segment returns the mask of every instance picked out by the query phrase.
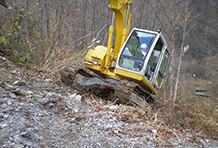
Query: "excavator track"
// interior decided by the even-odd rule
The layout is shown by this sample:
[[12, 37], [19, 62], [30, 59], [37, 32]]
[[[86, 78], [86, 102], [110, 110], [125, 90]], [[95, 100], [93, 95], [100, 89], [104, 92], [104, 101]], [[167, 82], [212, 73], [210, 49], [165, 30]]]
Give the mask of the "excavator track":
[[152, 98], [151, 94], [150, 94], [142, 88], [136, 83], [131, 81], [125, 80], [121, 80], [117, 86], [116, 87], [114, 94], [114, 96], [118, 103], [127, 104], [135, 105], [140, 106], [148, 106], [148, 103], [146, 102], [153, 102], [153, 98]]
[[74, 68], [62, 70], [63, 71], [59, 71], [59, 73], [61, 77], [61, 81], [65, 84], [72, 87], [77, 90], [90, 90], [96, 95], [103, 97], [108, 97], [112, 95], [110, 94], [114, 94], [113, 97], [112, 101], [114, 101], [119, 104], [128, 104], [140, 106], [147, 104], [147, 99], [151, 100], [153, 99], [149, 93], [147, 92], [136, 83], [131, 81], [126, 80], [122, 80], [117, 84], [106, 81], [101, 78], [96, 76], [89, 72], [84, 69], [74, 67]]
[[61, 77], [61, 81], [65, 84], [77, 90], [89, 90], [93, 92], [96, 95], [103, 97], [107, 97], [111, 95], [115, 90], [115, 88], [116, 84], [113, 84], [104, 80], [100, 78], [95, 75], [93, 77], [93, 73], [81, 68], [73, 67], [75, 68], [64, 69], [66, 70], [59, 71], [59, 73]]

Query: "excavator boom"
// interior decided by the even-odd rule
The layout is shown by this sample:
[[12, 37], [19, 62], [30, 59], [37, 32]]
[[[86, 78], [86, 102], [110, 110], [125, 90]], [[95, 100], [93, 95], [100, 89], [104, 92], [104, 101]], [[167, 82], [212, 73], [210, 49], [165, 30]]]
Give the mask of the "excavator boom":
[[[116, 37], [115, 46], [113, 52], [114, 57], [116, 61], [116, 59], [121, 47], [126, 39], [129, 33], [130, 29], [130, 25], [132, 14], [132, 7], [131, 9], [132, 4], [131, 0], [110, 0], [110, 4], [109, 7], [112, 11], [113, 10], [116, 20]], [[112, 43], [112, 36], [109, 36], [108, 45], [111, 45]], [[114, 21], [112, 19], [112, 23], [111, 26], [115, 26], [113, 24]], [[108, 48], [110, 47], [112, 46], [108, 46]], [[110, 30], [109, 32], [111, 33]]]

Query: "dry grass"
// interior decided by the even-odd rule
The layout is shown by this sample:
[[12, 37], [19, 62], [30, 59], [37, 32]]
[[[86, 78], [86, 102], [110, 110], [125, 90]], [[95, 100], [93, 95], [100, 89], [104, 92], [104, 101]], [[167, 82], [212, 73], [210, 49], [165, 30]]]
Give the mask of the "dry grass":
[[186, 109], [184, 110], [185, 116], [185, 120], [188, 121], [189, 125], [191, 128], [196, 130], [197, 131], [202, 131], [206, 134], [211, 137], [218, 137], [218, 118], [217, 114], [218, 110], [218, 100], [215, 100], [211, 98], [208, 98], [197, 97], [193, 98], [189, 98], [189, 103], [185, 105]]
[[[159, 95], [158, 99], [156, 100], [155, 107], [159, 112], [159, 117], [163, 118], [165, 123], [171, 125], [178, 125], [184, 128], [187, 128], [192, 130], [193, 134], [203, 134], [209, 137], [213, 137], [214, 138], [218, 137], [218, 114], [217, 116], [218, 108], [218, 99], [216, 95], [212, 93], [210, 97], [207, 97], [195, 96], [193, 92], [189, 92], [186, 90], [182, 90], [182, 87], [178, 93], [176, 105], [175, 109], [173, 113], [171, 113], [170, 106], [171, 102], [168, 96], [162, 94], [167, 94], [166, 89], [162, 92]], [[205, 86], [204, 88], [211, 90], [210, 88], [206, 87], [207, 83], [205, 84], [201, 84]], [[214, 85], [210, 86], [211, 88], [215, 87], [215, 83]], [[194, 86], [194, 82], [192, 80], [193, 84]], [[198, 82], [200, 81], [198, 78]], [[205, 83], [205, 81], [202, 82]]]
[[56, 73], [58, 70], [64, 67], [67, 67], [71, 65], [82, 65], [84, 60], [85, 52], [86, 54], [87, 49], [84, 49], [78, 52], [71, 54], [70, 51], [67, 50], [63, 48], [64, 49], [61, 49], [57, 52], [52, 52], [47, 54], [47, 55], [44, 59], [39, 65], [38, 69], [39, 71], [48, 72]]

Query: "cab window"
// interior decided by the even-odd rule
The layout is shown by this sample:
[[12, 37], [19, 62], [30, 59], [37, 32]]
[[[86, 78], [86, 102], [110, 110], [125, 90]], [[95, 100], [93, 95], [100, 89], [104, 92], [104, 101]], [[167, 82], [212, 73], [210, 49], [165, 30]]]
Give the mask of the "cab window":
[[140, 71], [142, 69], [144, 62], [145, 57], [146, 57], [149, 50], [156, 36], [155, 34], [139, 31], [134, 31], [132, 34], [123, 50], [118, 63], [120, 67], [136, 71]]
[[164, 54], [162, 62], [160, 66], [160, 69], [159, 69], [157, 78], [155, 82], [155, 83], [159, 89], [162, 85], [163, 83], [163, 81], [166, 75], [166, 71], [168, 66], [169, 58], [170, 56], [168, 51], [167, 48]]

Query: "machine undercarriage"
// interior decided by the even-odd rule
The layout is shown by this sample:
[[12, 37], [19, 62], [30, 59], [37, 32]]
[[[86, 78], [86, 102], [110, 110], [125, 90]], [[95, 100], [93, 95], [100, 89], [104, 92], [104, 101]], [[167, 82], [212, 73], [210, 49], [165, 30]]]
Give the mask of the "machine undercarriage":
[[96, 95], [100, 96], [104, 98], [111, 97], [112, 94], [112, 101], [119, 104], [128, 104], [140, 106], [147, 104], [147, 102], [153, 102], [153, 98], [151, 94], [145, 90], [140, 86], [136, 83], [132, 81], [124, 80], [119, 81], [110, 79], [103, 79], [92, 72], [88, 70], [86, 70], [79, 68], [73, 67], [75, 68], [69, 68], [62, 71], [58, 71], [61, 77], [61, 81], [65, 84], [72, 87], [73, 88], [79, 90], [89, 90], [93, 92]]

